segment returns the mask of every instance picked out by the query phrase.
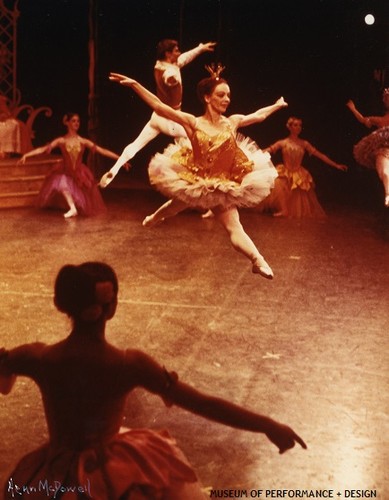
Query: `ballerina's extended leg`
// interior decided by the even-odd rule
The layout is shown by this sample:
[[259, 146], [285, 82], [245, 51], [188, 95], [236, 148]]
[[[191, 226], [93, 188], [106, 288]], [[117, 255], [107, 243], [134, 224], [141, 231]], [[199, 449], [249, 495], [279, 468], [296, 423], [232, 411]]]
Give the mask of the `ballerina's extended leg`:
[[384, 154], [379, 154], [376, 158], [376, 166], [377, 172], [383, 184], [385, 193], [385, 200], [384, 202], [386, 207], [389, 207], [389, 158]]
[[233, 248], [247, 257], [252, 263], [252, 272], [260, 275], [268, 279], [273, 279], [274, 275], [272, 270], [262, 255], [261, 255], [250, 237], [246, 234], [240, 221], [238, 210], [235, 208], [226, 210], [214, 209], [213, 211], [216, 217], [226, 230], [228, 232]]
[[157, 224], [167, 218], [172, 217], [176, 215], [187, 208], [187, 205], [180, 201], [175, 199], [173, 199], [168, 201], [160, 207], [152, 214], [148, 216], [143, 220], [142, 225], [145, 227], [151, 227]]

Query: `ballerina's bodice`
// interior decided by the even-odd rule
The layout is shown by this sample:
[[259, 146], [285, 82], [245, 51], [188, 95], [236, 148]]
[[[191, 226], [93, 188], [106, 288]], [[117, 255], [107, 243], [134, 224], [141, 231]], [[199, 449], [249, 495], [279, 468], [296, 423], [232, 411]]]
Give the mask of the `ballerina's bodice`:
[[75, 141], [70, 142], [65, 140], [64, 143], [59, 146], [64, 160], [65, 169], [71, 172], [74, 172], [82, 161], [83, 155], [85, 148], [80, 141]]
[[305, 141], [301, 143], [288, 140], [284, 140], [282, 147], [282, 155], [284, 164], [287, 169], [291, 171], [297, 171], [301, 166], [304, 155], [306, 151], [311, 155], [315, 149], [312, 145]]
[[253, 162], [249, 160], [242, 150], [238, 146], [234, 135], [229, 128], [215, 135], [210, 135], [197, 128], [191, 140], [192, 148], [182, 148], [177, 154], [181, 157], [180, 162], [185, 161], [187, 169], [185, 173], [185, 177], [212, 179], [240, 182], [245, 175], [253, 170]]
[[[51, 442], [55, 446], [65, 446], [77, 449], [91, 443], [107, 439], [118, 432], [122, 421], [126, 396], [131, 388], [131, 382], [124, 381], [121, 369], [123, 362], [113, 357], [98, 363], [84, 356], [84, 365], [78, 366], [75, 360], [71, 357], [63, 362], [52, 354], [47, 361], [44, 356], [35, 379], [41, 389]], [[96, 386], [96, 373], [101, 375], [103, 380]], [[55, 373], [51, 370], [55, 362]], [[76, 385], [75, 380], [79, 381]]]

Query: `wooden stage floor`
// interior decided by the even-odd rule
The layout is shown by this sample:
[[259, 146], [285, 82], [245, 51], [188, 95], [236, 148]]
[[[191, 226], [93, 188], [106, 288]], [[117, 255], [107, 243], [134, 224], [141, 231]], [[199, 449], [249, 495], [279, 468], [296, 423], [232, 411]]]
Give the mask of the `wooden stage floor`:
[[[309, 449], [296, 448], [281, 456], [263, 436], [234, 430], [205, 420], [176, 408], [167, 409], [159, 399], [137, 389], [128, 399], [125, 425], [169, 429], [190, 460], [205, 487], [251, 491], [262, 489], [334, 489], [334, 498], [345, 498], [344, 490], [375, 490], [379, 499], [389, 499], [388, 354], [389, 313], [389, 260], [388, 213], [362, 206], [333, 206], [328, 209], [328, 219], [323, 222], [277, 219], [246, 210], [241, 212], [243, 224], [273, 268], [276, 278], [271, 282], [251, 273], [250, 264], [230, 247], [227, 236], [214, 220], [204, 220], [195, 212], [186, 212], [150, 230], [141, 227], [142, 218], [159, 205], [161, 198], [151, 191], [107, 189], [104, 193], [109, 211], [101, 217], [64, 220], [60, 213], [30, 209], [12, 209], [1, 211], [0, 280], [1, 311], [0, 344], [9, 348], [30, 341], [56, 342], [68, 332], [69, 323], [52, 305], [53, 280], [62, 264], [102, 259], [115, 267], [121, 283], [118, 312], [108, 326], [108, 339], [120, 347], [132, 346], [146, 351], [197, 388], [219, 395], [290, 424], [307, 442]], [[19, 379], [11, 395], [0, 398], [0, 479], [3, 484], [18, 458], [42, 443], [47, 434], [38, 390], [29, 380]]]

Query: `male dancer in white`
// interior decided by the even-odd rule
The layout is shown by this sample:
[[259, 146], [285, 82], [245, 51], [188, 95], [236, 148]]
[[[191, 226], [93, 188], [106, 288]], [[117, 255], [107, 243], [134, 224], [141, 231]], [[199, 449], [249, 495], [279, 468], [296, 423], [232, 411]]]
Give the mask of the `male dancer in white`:
[[[157, 94], [161, 101], [177, 110], [181, 108], [183, 88], [182, 87], [181, 68], [186, 65], [203, 52], [210, 52], [214, 50], [216, 43], [214, 42], [200, 43], [198, 47], [181, 54], [177, 41], [169, 39], [164, 39], [159, 42], [157, 46], [157, 60], [154, 69], [154, 74], [157, 90]], [[125, 147], [119, 158], [110, 170], [103, 175], [100, 181], [100, 186], [103, 188], [107, 187], [117, 174], [122, 166], [135, 156], [142, 148], [161, 133], [174, 137], [186, 137], [185, 129], [180, 125], [172, 121], [162, 117], [153, 112], [152, 116], [139, 135], [134, 141]]]

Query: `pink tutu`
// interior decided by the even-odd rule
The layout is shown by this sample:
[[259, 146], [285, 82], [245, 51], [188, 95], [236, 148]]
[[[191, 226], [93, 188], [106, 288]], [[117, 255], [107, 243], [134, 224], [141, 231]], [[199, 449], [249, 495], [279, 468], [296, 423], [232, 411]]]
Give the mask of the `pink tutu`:
[[37, 204], [39, 208], [59, 208], [65, 210], [69, 208], [62, 193], [66, 191], [71, 195], [80, 214], [87, 216], [92, 216], [104, 212], [106, 208], [97, 184], [91, 171], [86, 165], [79, 163], [77, 166], [77, 170], [73, 175], [69, 175], [69, 170], [60, 164], [54, 167], [46, 178], [42, 187], [38, 195]]
[[[85, 146], [80, 143], [75, 147], [67, 149], [65, 143], [58, 146], [61, 151], [63, 159], [60, 163], [53, 167], [46, 178], [38, 195], [37, 204], [40, 208], [57, 208], [68, 210], [69, 206], [64, 197], [64, 192], [68, 192], [71, 196], [79, 213], [86, 216], [96, 215], [105, 211], [105, 205], [97, 184], [91, 171], [82, 161], [85, 149]], [[48, 146], [48, 152], [51, 152], [51, 146]]]
[[375, 169], [375, 163], [377, 155], [382, 154], [389, 157], [389, 126], [383, 127], [376, 130], [364, 138], [355, 145], [353, 151], [356, 161], [363, 166], [368, 168]]
[[[66, 449], [53, 450], [46, 446], [37, 449], [23, 458], [14, 470], [5, 486], [5, 499], [15, 498], [16, 487], [24, 488], [26, 495], [29, 499], [45, 498], [47, 492], [51, 493], [48, 498], [58, 497], [74, 500], [81, 498], [92, 498], [96, 500], [124, 499], [131, 498], [153, 500], [165, 498], [164, 492], [176, 488], [179, 499], [180, 488], [183, 488], [182, 498], [188, 500], [193, 497], [188, 493], [191, 484], [196, 484], [196, 491], [199, 491], [196, 475], [183, 454], [166, 431], [159, 432], [146, 429], [127, 430], [123, 428], [120, 433], [105, 441], [78, 452]], [[197, 493], [193, 498], [199, 498]]]

